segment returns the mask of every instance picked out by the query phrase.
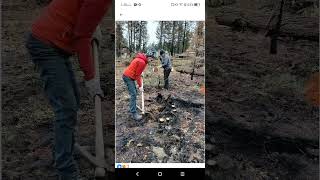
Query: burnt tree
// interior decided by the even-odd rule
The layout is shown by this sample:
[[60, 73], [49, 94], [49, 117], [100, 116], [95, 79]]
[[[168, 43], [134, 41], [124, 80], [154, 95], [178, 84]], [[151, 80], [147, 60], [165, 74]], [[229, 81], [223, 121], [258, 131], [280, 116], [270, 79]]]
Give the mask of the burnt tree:
[[274, 28], [271, 29], [267, 34], [267, 36], [270, 36], [270, 54], [277, 54], [277, 41], [279, 37], [280, 33], [280, 29], [282, 20], [283, 10], [284, 0], [281, 0], [281, 1], [278, 17], [277, 22]]
[[172, 29], [172, 33], [171, 46], [171, 56], [175, 55], [174, 54], [175, 47], [174, 49], [175, 36], [176, 22], [177, 21], [173, 21]]

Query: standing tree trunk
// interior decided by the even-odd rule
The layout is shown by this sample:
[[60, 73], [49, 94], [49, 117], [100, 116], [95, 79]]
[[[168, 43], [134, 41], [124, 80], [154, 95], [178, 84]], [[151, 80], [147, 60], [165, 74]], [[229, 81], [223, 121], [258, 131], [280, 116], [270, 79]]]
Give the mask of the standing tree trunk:
[[133, 23], [131, 20], [130, 25], [130, 41], [129, 45], [130, 55], [130, 57], [133, 51], [133, 50], [132, 47], [133, 49], [132, 44], [132, 39], [133, 35], [132, 37], [133, 33], [133, 24], [131, 23]]
[[122, 36], [123, 38], [122, 30], [122, 26], [121, 26], [122, 24], [117, 23], [116, 32], [116, 45], [117, 51], [116, 49], [117, 55], [117, 57], [120, 57], [121, 55], [121, 42], [123, 41]]
[[160, 35], [158, 47], [159, 49], [163, 49], [163, 42], [162, 44], [163, 38], [163, 21], [161, 21], [160, 24]]
[[136, 52], [136, 22], [134, 22], [133, 27], [133, 50], [135, 54]]
[[175, 28], [176, 24], [176, 21], [173, 21], [172, 32], [171, 47], [171, 56], [175, 55], [174, 54], [174, 48], [175, 50], [174, 46], [175, 36], [175, 32], [176, 26]]
[[176, 53], [180, 53], [180, 46], [181, 36], [180, 38], [181, 34], [180, 23], [178, 25], [178, 32], [177, 39], [178, 37], [177, 42], [177, 46]]
[[142, 21], [140, 21], [139, 26], [139, 47], [138, 45], [139, 49], [137, 50], [141, 51], [142, 35]]
[[182, 52], [186, 51], [185, 50], [185, 47], [186, 35], [187, 21], [185, 21], [184, 24], [184, 33], [183, 31], [184, 35], [183, 33], [182, 47]]
[[191, 80], [193, 80], [193, 77], [195, 73], [196, 59], [195, 57], [194, 59], [193, 66], [191, 74]]
[[130, 53], [130, 37], [131, 39], [130, 34], [130, 23], [128, 20], [127, 25], [128, 39], [128, 47]]
[[280, 11], [278, 16], [278, 20], [274, 29], [270, 30], [272, 31], [270, 35], [271, 40], [270, 47], [270, 54], [277, 54], [277, 41], [280, 33], [280, 29], [282, 20], [283, 10], [284, 0], [281, 0], [281, 3], [279, 11]]

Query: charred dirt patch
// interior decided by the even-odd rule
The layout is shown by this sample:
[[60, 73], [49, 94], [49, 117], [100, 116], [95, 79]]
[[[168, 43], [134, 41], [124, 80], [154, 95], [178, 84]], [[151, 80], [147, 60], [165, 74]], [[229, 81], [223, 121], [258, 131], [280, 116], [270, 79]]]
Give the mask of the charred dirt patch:
[[[191, 103], [178, 98], [173, 98], [170, 94], [166, 97], [158, 93], [157, 96], [151, 97], [147, 100], [146, 107], [147, 111], [144, 116], [143, 121], [138, 123], [131, 122], [130, 126], [140, 132], [134, 135], [129, 133], [128, 137], [116, 139], [118, 143], [125, 144], [126, 148], [121, 148], [120, 144], [117, 154], [119, 159], [123, 156], [119, 155], [130, 149], [135, 154], [131, 162], [164, 162], [162, 163], [171, 162], [203, 162], [204, 158], [204, 138], [202, 138], [199, 129], [200, 124], [203, 124], [203, 105]], [[199, 133], [195, 135], [200, 137], [193, 138], [194, 133]], [[125, 141], [127, 143], [121, 143], [121, 141]]]

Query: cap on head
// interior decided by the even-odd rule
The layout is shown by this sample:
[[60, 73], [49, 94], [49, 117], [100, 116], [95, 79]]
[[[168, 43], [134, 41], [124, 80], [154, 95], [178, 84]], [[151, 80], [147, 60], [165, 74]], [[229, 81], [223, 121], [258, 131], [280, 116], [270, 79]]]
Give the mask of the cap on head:
[[147, 58], [154, 58], [154, 57], [153, 53], [146, 53]]
[[148, 49], [146, 55], [148, 57], [153, 58], [151, 59], [156, 59], [157, 55], [156, 56], [157, 52], [153, 49]]
[[164, 50], [160, 50], [160, 55], [162, 55], [166, 52]]

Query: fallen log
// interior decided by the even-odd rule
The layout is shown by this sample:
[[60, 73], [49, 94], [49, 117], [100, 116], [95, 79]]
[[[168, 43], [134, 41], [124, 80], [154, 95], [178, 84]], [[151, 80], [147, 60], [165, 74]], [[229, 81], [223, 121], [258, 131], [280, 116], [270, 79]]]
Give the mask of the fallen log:
[[175, 70], [180, 73], [193, 75], [198, 76], [204, 76], [204, 73], [200, 72], [194, 72], [191, 70], [179, 69]]
[[[241, 12], [239, 9], [232, 7], [223, 7], [214, 9], [215, 13], [216, 22], [221, 25], [233, 27], [236, 25], [239, 25], [239, 21], [241, 22], [240, 25], [243, 31], [244, 28], [249, 29], [256, 31], [261, 31], [265, 32], [268, 20], [272, 14], [265, 13], [261, 13], [253, 11], [246, 13]], [[289, 15], [291, 16], [289, 18], [285, 13], [284, 16], [280, 31], [280, 37], [290, 37], [298, 39], [305, 39], [315, 41], [319, 41], [319, 23], [318, 18], [310, 17], [305, 17]]]

